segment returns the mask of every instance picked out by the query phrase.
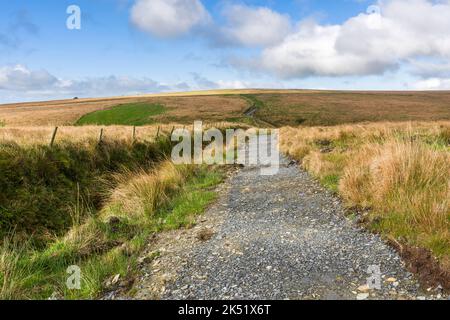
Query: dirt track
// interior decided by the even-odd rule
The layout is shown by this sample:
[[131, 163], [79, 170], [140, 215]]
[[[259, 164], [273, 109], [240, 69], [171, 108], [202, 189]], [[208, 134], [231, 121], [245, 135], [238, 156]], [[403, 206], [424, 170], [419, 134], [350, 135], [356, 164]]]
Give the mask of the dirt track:
[[[377, 236], [369, 233], [344, 216], [344, 210], [339, 200], [321, 187], [305, 172], [295, 166], [289, 166], [285, 159], [279, 173], [273, 176], [261, 176], [258, 167], [247, 167], [235, 174], [220, 190], [221, 199], [200, 218], [196, 227], [190, 230], [176, 231], [158, 236], [151, 244], [142, 259], [141, 274], [135, 285], [133, 298], [144, 299], [424, 299], [426, 295], [420, 292], [419, 286], [413, 276], [405, 270], [404, 265], [397, 253]], [[367, 271], [370, 266], [379, 266], [381, 273], [381, 290], [368, 290], [365, 286], [369, 275]], [[147, 259], [155, 253], [159, 253], [157, 259]], [[120, 298], [112, 294], [107, 298]]]

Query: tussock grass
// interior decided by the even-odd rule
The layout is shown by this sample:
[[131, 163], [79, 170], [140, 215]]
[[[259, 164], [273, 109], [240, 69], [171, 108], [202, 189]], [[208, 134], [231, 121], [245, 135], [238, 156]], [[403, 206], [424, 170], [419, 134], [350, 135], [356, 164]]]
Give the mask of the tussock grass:
[[189, 177], [191, 169], [184, 167], [180, 167], [176, 168], [171, 162], [164, 162], [157, 172], [150, 172], [142, 171], [138, 173], [128, 172], [116, 176], [115, 179], [119, 186], [114, 190], [110, 198], [110, 205], [119, 206], [122, 213], [128, 216], [153, 216], [158, 208], [166, 202], [171, 195], [178, 191], [185, 179]]
[[[39, 249], [29, 244], [19, 245], [15, 242], [5, 241], [0, 248], [0, 299], [45, 299], [51, 296], [68, 299], [77, 299], [96, 298], [104, 289], [109, 279], [119, 274], [121, 280], [131, 275], [137, 264], [136, 259], [150, 234], [170, 229], [192, 226], [195, 219], [216, 196], [210, 188], [222, 181], [222, 173], [211, 167], [175, 166], [168, 160], [152, 169], [140, 169], [136, 172], [126, 171], [113, 177], [118, 186], [112, 190], [105, 205], [97, 215], [93, 214], [76, 224], [63, 236], [56, 238], [43, 249]], [[71, 290], [66, 287], [66, 268], [71, 265], [79, 265], [82, 273], [81, 290]]]
[[20, 283], [30, 277], [30, 275], [24, 267], [19, 264], [19, 259], [23, 256], [25, 245], [21, 244], [10, 236], [4, 238], [0, 247], [0, 299], [2, 300], [11, 299], [20, 294]]
[[[215, 195], [208, 190], [197, 189], [196, 185], [214, 177], [212, 185], [219, 182], [221, 175], [208, 167], [176, 166], [164, 159], [170, 154], [172, 145], [166, 135], [171, 130], [161, 126], [159, 137], [146, 140], [120, 136], [124, 131], [131, 133], [130, 127], [113, 127], [108, 131], [117, 135], [104, 138], [100, 144], [93, 134], [99, 127], [87, 127], [87, 132], [74, 128], [66, 128], [65, 135], [51, 148], [35, 132], [45, 132], [46, 128], [39, 128], [35, 130], [3, 128], [9, 133], [8, 140], [0, 142], [0, 214], [0, 230], [2, 238], [0, 245], [0, 299], [46, 299], [50, 297], [73, 299], [97, 297], [105, 287], [108, 278], [120, 274], [123, 278], [131, 273], [136, 264], [136, 258], [151, 233], [171, 228], [191, 225], [195, 214], [201, 213]], [[82, 290], [70, 290], [66, 287], [67, 267], [71, 265], [78, 265], [82, 271]], [[196, 193], [196, 198], [189, 197], [188, 193]], [[142, 128], [149, 131], [157, 128]]]
[[325, 185], [340, 194], [350, 208], [356, 206], [361, 208], [370, 209], [369, 224], [371, 228], [388, 236], [416, 245], [430, 249], [446, 267], [450, 268], [450, 144], [449, 138], [450, 122], [386, 123], [338, 126], [334, 127], [283, 128], [281, 147], [283, 151], [302, 162], [304, 167], [321, 181]]
[[100, 144], [95, 140], [89, 139], [78, 142], [67, 141], [50, 147], [45, 145], [20, 145], [16, 143], [5, 143], [0, 145], [0, 236], [4, 236], [9, 230], [14, 228], [18, 234], [34, 235], [36, 240], [44, 242], [53, 235], [62, 235], [73, 223], [73, 219], [79, 219], [86, 207], [97, 209], [102, 205], [104, 192], [109, 187], [103, 182], [109, 180], [113, 173], [125, 170], [134, 170], [139, 167], [152, 167], [170, 154], [172, 144], [165, 136], [153, 142], [146, 142], [118, 140], [105, 140]]
[[[111, 282], [112, 277], [126, 280], [135, 270], [137, 257], [151, 234], [165, 230], [192, 226], [195, 222], [195, 216], [203, 212], [206, 207], [217, 195], [210, 188], [222, 181], [222, 172], [215, 167], [182, 165], [178, 167], [166, 159], [172, 149], [173, 144], [167, 137], [174, 125], [140, 127], [132, 140], [133, 127], [115, 126], [105, 128], [102, 141], [97, 140], [100, 127], [93, 126], [60, 128], [54, 146], [50, 147], [48, 143], [53, 128], [40, 127], [0, 128], [0, 214], [0, 230], [3, 239], [0, 243], [0, 299], [46, 299], [50, 297], [70, 299], [96, 298]], [[72, 265], [80, 266], [82, 273], [81, 290], [71, 290], [66, 287], [67, 268]], [[221, 123], [218, 128], [228, 128], [229, 124]], [[14, 233], [8, 231], [15, 228]]]

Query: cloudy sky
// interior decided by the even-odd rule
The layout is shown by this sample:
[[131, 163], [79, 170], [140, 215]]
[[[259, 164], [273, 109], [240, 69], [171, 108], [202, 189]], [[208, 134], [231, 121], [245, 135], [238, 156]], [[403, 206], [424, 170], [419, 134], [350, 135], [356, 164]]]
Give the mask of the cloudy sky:
[[[354, 0], [168, 0], [17, 0], [2, 1], [0, 13], [0, 103], [61, 98], [102, 96], [157, 92], [225, 88], [288, 88], [398, 90], [437, 90], [450, 89], [450, 0], [382, 0], [378, 1]], [[67, 7], [77, 5], [81, 10], [81, 30], [67, 29]]]

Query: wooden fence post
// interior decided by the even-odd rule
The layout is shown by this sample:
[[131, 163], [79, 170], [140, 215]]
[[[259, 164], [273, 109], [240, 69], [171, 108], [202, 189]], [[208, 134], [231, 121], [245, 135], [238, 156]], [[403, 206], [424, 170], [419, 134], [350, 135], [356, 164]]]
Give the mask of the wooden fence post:
[[133, 131], [132, 138], [134, 142], [136, 139], [136, 126], [133, 126]]
[[159, 136], [160, 130], [160, 126], [158, 126], [156, 137], [157, 139]]
[[99, 142], [97, 143], [101, 144], [103, 137], [103, 128], [101, 128], [99, 138]]
[[52, 135], [50, 145], [50, 147], [54, 147], [53, 146], [56, 136], [58, 129], [58, 127], [55, 127], [55, 128]]

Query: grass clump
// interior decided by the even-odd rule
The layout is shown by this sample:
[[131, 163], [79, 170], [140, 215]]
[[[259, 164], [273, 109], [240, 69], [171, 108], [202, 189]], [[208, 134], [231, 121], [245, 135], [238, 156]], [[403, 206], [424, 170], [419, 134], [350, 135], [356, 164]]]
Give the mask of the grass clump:
[[116, 106], [106, 110], [97, 111], [84, 115], [77, 121], [76, 125], [123, 125], [140, 126], [154, 123], [153, 116], [160, 115], [165, 112], [165, 107], [160, 104], [138, 103], [131, 103], [129, 104], [124, 104]]
[[450, 187], [449, 183], [450, 165], [450, 154], [433, 150], [423, 143], [418, 142], [391, 141], [381, 145], [366, 145], [361, 156], [350, 160], [344, 172], [339, 188], [340, 192], [350, 204], [366, 206], [372, 208], [375, 222], [374, 227], [378, 230], [398, 238], [406, 239], [414, 244], [430, 248], [438, 257], [450, 257], [450, 231], [449, 227], [450, 215]]

